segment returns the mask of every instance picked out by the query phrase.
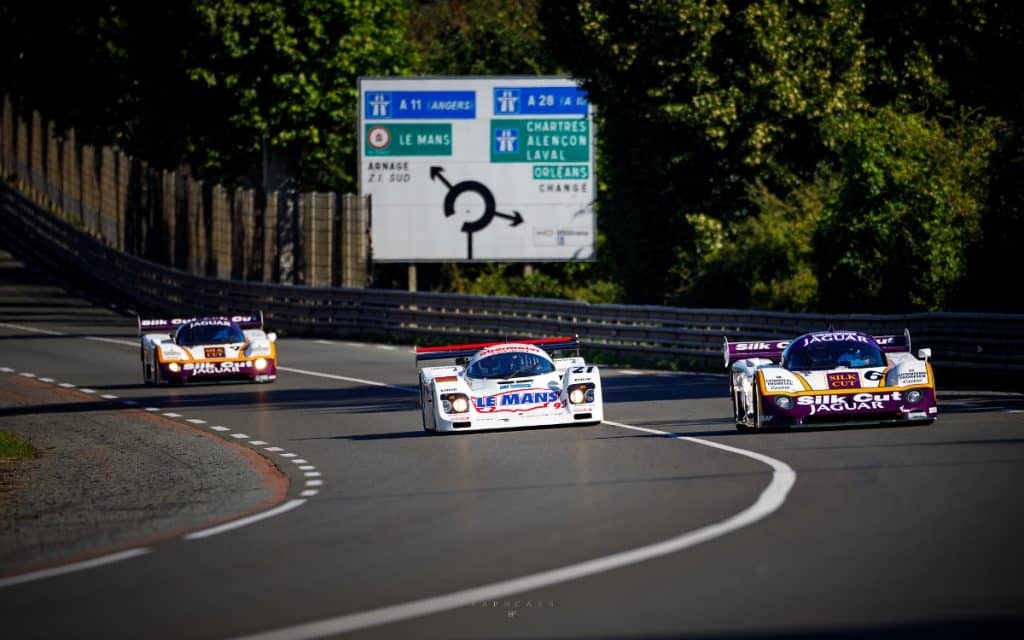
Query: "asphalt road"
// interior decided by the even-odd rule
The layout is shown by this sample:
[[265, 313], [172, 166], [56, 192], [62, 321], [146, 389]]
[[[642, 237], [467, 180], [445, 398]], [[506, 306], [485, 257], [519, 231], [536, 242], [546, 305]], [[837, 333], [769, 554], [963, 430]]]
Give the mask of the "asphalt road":
[[24, 302], [4, 308], [0, 320], [0, 376], [29, 373], [117, 397], [127, 407], [159, 410], [258, 451], [287, 472], [291, 484], [284, 501], [265, 518], [226, 530], [211, 529], [138, 547], [138, 555], [66, 573], [0, 586], [0, 629], [7, 638], [289, 638], [719, 638], [913, 636], [1014, 637], [1024, 617], [1024, 514], [1018, 488], [1024, 487], [1024, 398], [1020, 394], [942, 389], [940, 374], [940, 419], [932, 426], [738, 434], [731, 424], [725, 376], [603, 369], [607, 425], [427, 437], [421, 430], [410, 347], [288, 338], [279, 341], [280, 378], [272, 385], [225, 385], [151, 389], [142, 385], [134, 317], [84, 302], [50, 286], [24, 289]]

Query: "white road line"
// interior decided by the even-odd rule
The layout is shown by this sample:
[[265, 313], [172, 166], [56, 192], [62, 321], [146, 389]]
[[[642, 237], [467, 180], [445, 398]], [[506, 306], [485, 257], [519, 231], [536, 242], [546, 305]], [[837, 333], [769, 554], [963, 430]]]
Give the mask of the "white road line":
[[284, 371], [317, 377], [373, 386], [395, 389], [415, 393], [420, 393], [417, 388], [403, 386], [351, 377], [337, 375], [310, 371], [306, 370], [282, 367], [278, 367], [278, 371]]
[[55, 331], [21, 325], [8, 323], [0, 323], [0, 327], [9, 328], [28, 332], [37, 333], [48, 335], [56, 335], [61, 336], [66, 334], [62, 332]]
[[180, 418], [182, 414], [178, 414], [173, 412], [166, 412], [161, 414], [164, 416], [170, 418]]
[[335, 635], [437, 613], [471, 605], [478, 602], [503, 598], [520, 593], [536, 591], [550, 586], [643, 562], [683, 550], [751, 525], [774, 513], [782, 506], [796, 479], [796, 472], [785, 463], [762, 454], [698, 438], [678, 435], [662, 431], [606, 421], [611, 426], [664, 436], [722, 450], [756, 460], [769, 466], [772, 471], [772, 479], [755, 502], [740, 512], [724, 520], [663, 541], [568, 566], [448, 594], [263, 632], [234, 640], [304, 640]]
[[306, 500], [300, 499], [293, 499], [277, 507], [261, 513], [211, 528], [195, 532], [184, 536], [185, 539], [192, 540], [205, 538], [261, 521], [265, 519], [279, 515], [305, 504]]
[[162, 410], [161, 409], [154, 407], [146, 407], [144, 410], [148, 412], [159, 412]]
[[280, 454], [282, 457], [289, 458], [296, 456], [296, 453], [287, 452], [286, 453], [282, 453]]
[[0, 367], [0, 372], [9, 373], [13, 373], [14, 369], [7, 367]]
[[193, 418], [194, 419], [187, 419], [186, 422], [197, 425], [206, 424], [207, 421], [201, 419], [197, 419]]
[[266, 452], [267, 451], [274, 452], [279, 452], [284, 451], [284, 449], [280, 447], [274, 446], [270, 446], [272, 447], [265, 447]]
[[[290, 461], [296, 464], [306, 464], [308, 461], [304, 459], [298, 458], [292, 460]], [[285, 455], [287, 454], [283, 454], [281, 455]]]
[[242, 433], [234, 433], [230, 436], [237, 439], [246, 439], [250, 438], [250, 436], [246, 434]]
[[62, 388], [68, 388], [66, 389], [74, 388], [77, 386], [76, 385], [69, 383], [60, 383], [58, 386]]
[[140, 341], [129, 341], [121, 339], [117, 339], [94, 336], [86, 336], [84, 339], [92, 341], [102, 342], [127, 346], [134, 347], [140, 346]]
[[36, 374], [28, 372], [23, 372], [19, 374], [20, 376], [27, 378], [36, 378]]
[[305, 478], [306, 477], [313, 478], [318, 477], [322, 477], [322, 476], [321, 472], [317, 471], [308, 471], [304, 473]]
[[83, 393], [90, 394], [96, 394], [97, 392], [96, 390], [89, 388], [82, 388], [79, 390]]
[[322, 486], [323, 482], [323, 480], [317, 479], [310, 479], [305, 482], [305, 485], [310, 487], [315, 486]]
[[42, 377], [38, 379], [43, 382], [50, 383], [56, 382], [55, 381], [55, 380], [51, 378], [47, 377]]
[[316, 467], [312, 465], [304, 465], [297, 467], [301, 470], [306, 471], [315, 470]]
[[268, 444], [267, 442], [260, 440], [252, 440], [248, 442], [250, 443], [248, 444], [256, 446], [264, 445]]
[[333, 344], [333, 342], [328, 340], [324, 340], [323, 339], [319, 340], [315, 340], [318, 344], [329, 345]]
[[83, 570], [89, 569], [144, 555], [151, 551], [147, 548], [137, 548], [76, 563], [0, 579], [0, 588]]
[[217, 425], [219, 426], [212, 426], [210, 427], [211, 429], [219, 432], [227, 431], [231, 430], [229, 428], [221, 426]]
[[378, 349], [384, 350], [393, 351], [397, 350], [397, 347], [390, 345], [376, 345]]
[[118, 399], [118, 396], [110, 394], [102, 394], [100, 397], [107, 400], [113, 400]]
[[316, 490], [308, 489], [310, 490], [305, 490], [300, 493], [300, 496], [305, 497], [311, 497], [317, 495], [319, 492]]

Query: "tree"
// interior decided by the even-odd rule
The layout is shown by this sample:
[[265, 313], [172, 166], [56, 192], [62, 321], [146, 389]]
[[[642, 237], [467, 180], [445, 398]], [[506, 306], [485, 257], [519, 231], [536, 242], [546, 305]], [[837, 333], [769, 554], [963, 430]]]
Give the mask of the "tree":
[[880, 312], [945, 309], [956, 296], [966, 275], [969, 251], [980, 241], [990, 157], [996, 146], [997, 121], [968, 114], [944, 127], [937, 121], [918, 114], [904, 114], [893, 108], [884, 108], [845, 120], [835, 138], [840, 139], [841, 181], [836, 198], [825, 209], [815, 236], [815, 265], [820, 278], [820, 298], [823, 311]]

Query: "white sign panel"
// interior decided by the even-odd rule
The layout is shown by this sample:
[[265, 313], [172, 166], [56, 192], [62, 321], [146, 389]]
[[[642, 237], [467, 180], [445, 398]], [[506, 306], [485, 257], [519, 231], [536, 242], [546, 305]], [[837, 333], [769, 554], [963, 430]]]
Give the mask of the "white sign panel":
[[592, 109], [585, 94], [570, 77], [509, 77], [371, 78], [360, 79], [359, 176], [361, 194], [372, 196], [372, 248], [375, 261], [549, 261], [594, 260], [595, 138]]

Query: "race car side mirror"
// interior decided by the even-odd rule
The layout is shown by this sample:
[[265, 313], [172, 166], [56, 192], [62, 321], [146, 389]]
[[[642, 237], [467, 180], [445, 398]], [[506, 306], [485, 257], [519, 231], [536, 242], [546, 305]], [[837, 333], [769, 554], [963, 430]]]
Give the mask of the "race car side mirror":
[[918, 350], [918, 358], [922, 360], [927, 360], [931, 357], [932, 353], [930, 348], [923, 348]]
[[276, 342], [277, 336], [278, 335], [274, 332], [269, 332], [267, 335], [267, 339], [272, 343]]

